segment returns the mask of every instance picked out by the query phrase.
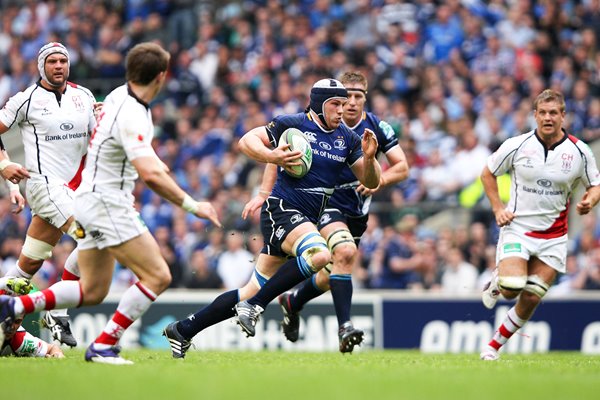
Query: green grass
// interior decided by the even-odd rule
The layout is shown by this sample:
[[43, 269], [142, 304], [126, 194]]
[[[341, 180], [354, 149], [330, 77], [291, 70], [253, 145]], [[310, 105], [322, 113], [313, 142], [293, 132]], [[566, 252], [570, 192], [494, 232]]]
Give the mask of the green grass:
[[576, 353], [557, 353], [526, 355], [504, 355], [499, 362], [482, 362], [474, 355], [428, 355], [413, 351], [367, 351], [345, 356], [336, 353], [238, 352], [205, 352], [191, 351], [185, 360], [173, 360], [167, 351], [124, 351], [123, 356], [137, 363], [132, 366], [114, 366], [85, 363], [82, 350], [66, 350], [66, 359], [42, 359], [0, 358], [0, 375], [4, 396], [27, 399], [37, 398], [66, 400], [121, 399], [192, 399], [196, 400], [233, 399], [247, 400], [258, 399], [306, 400], [321, 399], [339, 400], [422, 399], [504, 399], [597, 399], [600, 395], [600, 356], [586, 356]]

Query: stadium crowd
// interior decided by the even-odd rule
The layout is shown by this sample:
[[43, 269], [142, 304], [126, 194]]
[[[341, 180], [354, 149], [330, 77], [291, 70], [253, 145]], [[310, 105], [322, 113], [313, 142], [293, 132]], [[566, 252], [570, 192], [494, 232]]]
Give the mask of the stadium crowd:
[[[262, 244], [257, 219], [246, 221], [241, 218], [242, 209], [258, 188], [263, 167], [245, 157], [238, 149], [238, 139], [252, 127], [263, 125], [278, 114], [301, 112], [308, 104], [309, 85], [316, 80], [351, 70], [361, 70], [369, 80], [368, 109], [394, 127], [411, 168], [408, 180], [375, 194], [368, 230], [361, 242], [361, 260], [355, 275], [357, 287], [442, 291], [449, 294], [472, 293], [482, 287], [494, 266], [497, 229], [477, 181], [488, 155], [505, 139], [533, 128], [531, 109], [532, 100], [546, 87], [561, 91], [566, 96], [568, 132], [590, 143], [600, 138], [600, 0], [452, 0], [448, 1], [354, 0], [266, 0], [226, 1], [158, 0], [102, 1], [98, 0], [28, 1], [0, 0], [0, 104], [39, 78], [36, 63], [38, 48], [51, 40], [63, 42], [70, 52], [71, 80], [92, 89], [98, 100], [124, 81], [124, 56], [131, 47], [143, 41], [156, 40], [172, 53], [169, 81], [152, 109], [156, 129], [154, 146], [181, 186], [195, 198], [209, 199], [218, 210], [226, 230], [213, 229], [208, 222], [194, 218], [163, 200], [140, 183], [136, 188], [137, 208], [159, 244], [173, 275], [172, 288], [235, 288], [247, 280]], [[583, 218], [583, 229], [572, 241], [568, 271], [551, 291], [566, 293], [575, 289], [600, 289], [600, 225], [595, 214]], [[29, 212], [15, 215], [5, 194], [0, 200], [0, 269], [3, 274], [19, 255], [30, 216]], [[64, 262], [75, 243], [65, 237], [35, 278], [38, 287], [47, 287], [60, 278]], [[470, 222], [431, 230], [422, 221], [438, 212], [455, 207], [472, 209]], [[117, 269], [112, 288], [120, 291], [132, 283], [133, 276], [125, 269]]]

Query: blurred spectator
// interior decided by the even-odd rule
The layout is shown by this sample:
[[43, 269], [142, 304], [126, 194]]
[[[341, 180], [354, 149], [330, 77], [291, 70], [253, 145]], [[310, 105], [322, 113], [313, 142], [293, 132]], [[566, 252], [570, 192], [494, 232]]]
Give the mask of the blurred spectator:
[[477, 280], [479, 273], [476, 267], [465, 260], [460, 249], [456, 247], [452, 247], [443, 256], [445, 261], [442, 267], [440, 283], [440, 289], [442, 293], [450, 295], [461, 295], [473, 293], [477, 287]]
[[192, 289], [223, 289], [224, 287], [222, 279], [216, 271], [210, 268], [203, 250], [197, 249], [192, 254], [190, 260], [190, 273], [185, 285], [185, 287]]
[[226, 250], [220, 255], [216, 271], [223, 281], [225, 289], [231, 290], [236, 288], [243, 287], [249, 279], [254, 269], [254, 262], [255, 256], [250, 252], [244, 248], [245, 240], [244, 235], [238, 231], [229, 231], [226, 235]]

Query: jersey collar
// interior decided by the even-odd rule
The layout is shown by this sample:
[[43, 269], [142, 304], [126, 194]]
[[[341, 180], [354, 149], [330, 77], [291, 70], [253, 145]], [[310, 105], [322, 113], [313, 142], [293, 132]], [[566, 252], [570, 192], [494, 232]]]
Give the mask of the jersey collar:
[[148, 111], [149, 108], [149, 104], [140, 99], [131, 89], [130, 85], [128, 84], [127, 83], [127, 88], [128, 94], [132, 97], [138, 102], [144, 106]]
[[68, 85], [65, 85], [65, 87], [63, 91], [61, 92], [55, 90], [49, 89], [45, 87], [41, 84], [41, 77], [36, 83], [37, 86], [42, 89], [50, 93], [53, 93], [55, 96], [58, 103], [60, 104], [62, 96], [66, 91]]
[[563, 133], [563, 137], [558, 142], [554, 143], [551, 147], [546, 149], [546, 146], [538, 134], [538, 133], [537, 129], [534, 130], [534, 134], [537, 139], [547, 151], [551, 151], [561, 144], [565, 141], [567, 140], [568, 136], [567, 132], [562, 127], [561, 130]]

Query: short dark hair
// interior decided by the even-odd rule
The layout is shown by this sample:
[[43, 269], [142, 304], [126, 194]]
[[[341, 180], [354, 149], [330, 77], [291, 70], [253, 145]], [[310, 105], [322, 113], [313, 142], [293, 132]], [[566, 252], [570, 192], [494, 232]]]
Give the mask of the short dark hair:
[[368, 83], [367, 79], [361, 72], [357, 71], [349, 71], [341, 74], [338, 79], [344, 86], [347, 84], [356, 83], [360, 84], [364, 86], [365, 90], [368, 90]]
[[533, 105], [533, 109], [537, 112], [538, 105], [541, 103], [551, 102], [554, 101], [558, 103], [560, 107], [560, 112], [564, 112], [566, 108], [565, 102], [563, 94], [557, 91], [550, 89], [546, 89], [536, 97]]
[[167, 70], [170, 58], [170, 54], [159, 45], [151, 42], [137, 44], [127, 53], [126, 60], [126, 80], [139, 85], [148, 85], [162, 72]]

